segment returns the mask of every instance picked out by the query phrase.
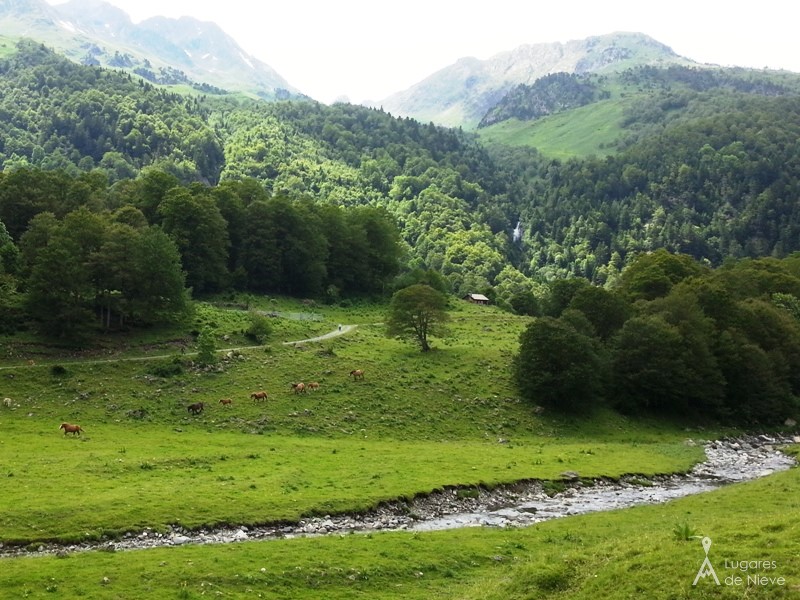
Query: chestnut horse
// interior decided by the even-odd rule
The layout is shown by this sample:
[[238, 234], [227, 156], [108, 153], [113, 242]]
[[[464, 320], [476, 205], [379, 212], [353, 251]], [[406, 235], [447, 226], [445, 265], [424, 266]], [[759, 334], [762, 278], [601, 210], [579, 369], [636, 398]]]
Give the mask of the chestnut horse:
[[64, 430], [65, 437], [67, 433], [71, 433], [74, 435], [80, 436], [81, 432], [83, 431], [81, 426], [79, 425], [67, 423], [62, 423], [59, 428]]
[[266, 391], [257, 391], [259, 392], [255, 392], [251, 393], [250, 397], [255, 401], [260, 400], [267, 400], [268, 395]]
[[232, 399], [220, 399], [219, 402], [220, 404], [225, 405], [227, 406], [232, 404]]
[[302, 382], [298, 382], [300, 383], [292, 383], [292, 387], [294, 391], [295, 394], [301, 393], [305, 393], [306, 391], [306, 385]]
[[354, 380], [361, 379], [365, 378], [364, 377], [364, 371], [361, 369], [358, 369], [351, 371], [349, 375], [353, 377]]
[[187, 410], [192, 414], [197, 415], [203, 412], [204, 408], [204, 402], [197, 402], [187, 406]]
[[319, 389], [320, 385], [318, 382], [309, 382], [307, 385], [308, 390], [315, 391]]

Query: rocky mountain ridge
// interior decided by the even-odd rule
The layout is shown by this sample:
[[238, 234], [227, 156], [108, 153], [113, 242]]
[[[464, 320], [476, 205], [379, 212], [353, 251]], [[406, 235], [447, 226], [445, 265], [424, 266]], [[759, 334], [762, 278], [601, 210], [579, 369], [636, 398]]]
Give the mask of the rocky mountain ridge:
[[599, 73], [623, 70], [632, 66], [645, 65], [665, 66], [670, 64], [697, 65], [694, 61], [680, 56], [667, 46], [642, 33], [618, 32], [564, 43], [559, 42], [524, 45], [509, 51], [499, 53], [485, 60], [465, 58], [437, 72], [410, 88], [392, 95], [377, 104], [393, 114], [410, 117], [443, 125], [472, 127], [514, 87], [520, 84], [531, 84], [540, 78], [553, 73]]
[[204, 91], [221, 91], [241, 92], [268, 100], [303, 95], [271, 67], [244, 51], [236, 41], [215, 24], [188, 17], [177, 19], [155, 17], [134, 25], [127, 13], [103, 0], [72, 0], [52, 7], [42, 0], [0, 0], [0, 27], [8, 37], [27, 37], [43, 43], [78, 63], [128, 70], [155, 83], [195, 85]]

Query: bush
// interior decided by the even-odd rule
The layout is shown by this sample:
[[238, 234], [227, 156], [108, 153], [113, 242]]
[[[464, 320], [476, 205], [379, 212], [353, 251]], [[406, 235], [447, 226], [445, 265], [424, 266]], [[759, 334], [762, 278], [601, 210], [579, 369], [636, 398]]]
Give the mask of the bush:
[[159, 377], [167, 378], [179, 375], [184, 372], [184, 368], [181, 359], [177, 356], [167, 360], [156, 363], [150, 366], [149, 373]]
[[211, 327], [207, 326], [201, 331], [197, 341], [198, 347], [197, 361], [202, 365], [212, 365], [217, 361], [216, 350], [216, 343], [214, 331]]
[[262, 344], [272, 334], [272, 326], [268, 318], [263, 314], [256, 311], [250, 311], [249, 316], [250, 320], [250, 324], [244, 335], [260, 344]]
[[54, 365], [50, 368], [50, 372], [53, 377], [60, 377], [65, 376], [68, 372], [64, 366], [60, 365]]

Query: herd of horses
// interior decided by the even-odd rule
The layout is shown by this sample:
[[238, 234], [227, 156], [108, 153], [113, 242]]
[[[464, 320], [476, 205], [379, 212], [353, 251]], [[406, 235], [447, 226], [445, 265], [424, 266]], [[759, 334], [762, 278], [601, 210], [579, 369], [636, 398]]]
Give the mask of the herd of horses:
[[[293, 382], [291, 386], [295, 394], [306, 393], [307, 390], [316, 391], [320, 389], [320, 382], [312, 381], [307, 383], [303, 382]], [[71, 433], [75, 436], [80, 436], [83, 431], [82, 426], [65, 422], [60, 425], [59, 429], [64, 431], [64, 435]], [[205, 402], [195, 402], [187, 406], [188, 413], [192, 415], [199, 415], [203, 413], [205, 409]], [[263, 390], [251, 392], [250, 398], [255, 402], [268, 400], [268, 393]], [[364, 378], [364, 372], [362, 368], [350, 371], [349, 376], [355, 380], [359, 380]], [[229, 398], [224, 398], [219, 400], [219, 404], [226, 406], [232, 406], [233, 400]]]

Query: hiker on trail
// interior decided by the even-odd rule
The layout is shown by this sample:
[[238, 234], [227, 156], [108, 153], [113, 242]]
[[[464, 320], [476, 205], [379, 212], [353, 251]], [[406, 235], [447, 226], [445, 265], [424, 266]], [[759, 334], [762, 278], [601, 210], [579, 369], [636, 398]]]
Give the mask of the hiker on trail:
[[340, 323], [338, 326], [338, 331], [342, 332], [340, 331], [342, 331], [342, 326]]

